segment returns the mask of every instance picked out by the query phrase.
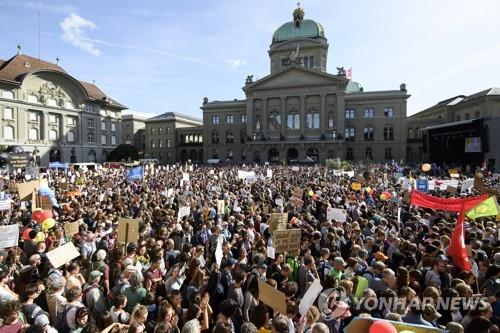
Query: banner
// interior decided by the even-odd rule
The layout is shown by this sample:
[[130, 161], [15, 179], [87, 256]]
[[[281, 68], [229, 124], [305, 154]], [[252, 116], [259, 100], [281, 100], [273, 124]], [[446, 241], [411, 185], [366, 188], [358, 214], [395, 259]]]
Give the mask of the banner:
[[300, 252], [301, 234], [301, 229], [290, 229], [286, 230], [275, 230], [273, 233], [273, 246], [277, 254], [278, 253], [282, 253], [286, 252], [298, 254]]
[[347, 219], [347, 211], [343, 209], [328, 207], [327, 210], [327, 221], [335, 220], [341, 222], [345, 222]]
[[14, 225], [0, 226], [0, 249], [2, 249], [19, 246], [18, 245], [19, 231], [19, 226], [16, 224], [12, 224]]
[[448, 211], [455, 212], [459, 212], [463, 203], [466, 210], [469, 210], [488, 198], [488, 194], [483, 195], [470, 198], [450, 198], [452, 199], [436, 197], [419, 192], [414, 190], [411, 194], [410, 204], [416, 206], [438, 210]]
[[80, 253], [73, 243], [69, 242], [51, 251], [47, 252], [47, 256], [49, 260], [54, 267], [54, 268], [58, 268], [63, 265], [80, 256]]
[[144, 170], [142, 166], [137, 166], [139, 167], [134, 167], [130, 169], [127, 176], [127, 180], [134, 180], [143, 179], [144, 174]]
[[272, 233], [276, 230], [285, 230], [287, 229], [288, 217], [288, 213], [271, 213], [271, 216], [269, 222], [269, 229]]
[[267, 177], [271, 179], [272, 178], [272, 174], [273, 174], [271, 169], [267, 169], [266, 173]]

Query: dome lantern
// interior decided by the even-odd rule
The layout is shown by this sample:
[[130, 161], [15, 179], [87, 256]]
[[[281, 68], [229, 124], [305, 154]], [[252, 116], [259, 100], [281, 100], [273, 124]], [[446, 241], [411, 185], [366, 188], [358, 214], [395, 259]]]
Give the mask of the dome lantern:
[[300, 3], [301, 2], [297, 3], [297, 7], [294, 11], [293, 14], [293, 18], [295, 25], [295, 27], [299, 28], [304, 18], [304, 11], [301, 7], [300, 9]]

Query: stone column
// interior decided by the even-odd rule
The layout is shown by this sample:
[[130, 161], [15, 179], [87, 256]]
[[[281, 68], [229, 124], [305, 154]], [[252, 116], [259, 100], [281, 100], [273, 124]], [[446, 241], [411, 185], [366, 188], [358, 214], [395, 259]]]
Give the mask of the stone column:
[[64, 143], [66, 143], [66, 137], [67, 119], [67, 115], [65, 114], [61, 114], [59, 130], [59, 140]]
[[40, 135], [41, 135], [40, 139], [48, 143], [48, 137], [49, 119], [49, 115], [48, 111], [43, 111], [43, 119], [40, 123]]
[[286, 104], [286, 97], [281, 97], [281, 132], [280, 130], [281, 136], [286, 137], [287, 123]]
[[253, 133], [254, 129], [253, 126], [254, 120], [253, 122], [253, 117], [254, 111], [253, 113], [254, 103], [253, 98], [250, 98], [250, 96], [247, 100], [247, 122], [246, 126], [247, 130], [247, 137], [249, 137], [253, 139]]
[[340, 133], [344, 139], [345, 131], [345, 97], [344, 93], [338, 93], [337, 96], [337, 119], [336, 123], [337, 135], [337, 137]]
[[326, 99], [327, 95], [325, 94], [321, 94], [320, 97], [321, 104], [320, 105], [320, 131], [321, 135], [325, 135], [326, 137], [325, 130], [328, 126], [327, 126], [328, 121], [326, 103]]
[[305, 135], [306, 115], [306, 106], [305, 104], [306, 100], [306, 96], [302, 95], [300, 97], [300, 131], [301, 135]]
[[263, 98], [262, 101], [263, 105], [261, 117], [261, 132], [266, 138], [267, 140], [268, 136], [268, 121], [267, 106], [268, 100], [267, 98]]

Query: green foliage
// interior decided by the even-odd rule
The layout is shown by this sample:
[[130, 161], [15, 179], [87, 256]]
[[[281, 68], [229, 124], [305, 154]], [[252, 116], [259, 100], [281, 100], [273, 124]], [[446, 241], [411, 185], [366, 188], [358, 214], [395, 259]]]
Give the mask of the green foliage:
[[109, 153], [107, 160], [107, 162], [118, 162], [130, 160], [135, 160], [139, 159], [139, 153], [136, 147], [133, 146], [128, 144], [122, 144]]

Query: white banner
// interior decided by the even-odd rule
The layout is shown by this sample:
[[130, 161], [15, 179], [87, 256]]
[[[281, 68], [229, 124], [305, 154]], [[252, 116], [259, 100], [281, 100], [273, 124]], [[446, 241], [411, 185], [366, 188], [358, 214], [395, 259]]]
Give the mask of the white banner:
[[0, 200], [0, 211], [7, 211], [11, 209], [11, 200], [9, 199], [5, 199], [7, 200]]
[[327, 220], [330, 221], [333, 219], [340, 222], [345, 222], [347, 218], [347, 211], [343, 209], [328, 207], [327, 210]]
[[19, 230], [19, 228], [17, 224], [13, 224], [15, 225], [0, 226], [0, 249], [14, 247], [18, 246]]

